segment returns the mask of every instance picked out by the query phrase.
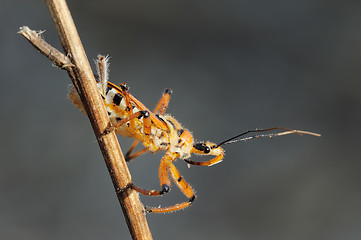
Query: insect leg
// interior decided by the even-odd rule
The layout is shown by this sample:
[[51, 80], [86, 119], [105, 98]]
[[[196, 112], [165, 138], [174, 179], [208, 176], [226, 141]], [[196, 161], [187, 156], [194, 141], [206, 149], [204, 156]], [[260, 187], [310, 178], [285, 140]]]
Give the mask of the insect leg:
[[185, 159], [183, 160], [189, 164], [203, 166], [211, 166], [218, 163], [222, 161], [223, 157], [223, 155], [219, 155], [221, 156], [216, 156], [216, 157], [208, 161], [200, 162], [194, 161], [187, 159]]
[[[127, 116], [132, 116], [133, 114], [133, 107], [130, 101], [130, 95], [128, 89], [126, 85], [121, 85], [122, 92], [124, 97], [125, 103], [127, 107], [126, 111], [127, 111], [129, 115]], [[134, 119], [133, 117], [129, 123], [129, 128], [131, 129], [135, 129], [135, 121], [131, 121]], [[119, 124], [118, 122], [117, 126]], [[149, 116], [149, 113], [148, 114]]]
[[159, 101], [153, 112], [155, 114], [165, 115], [164, 114], [168, 106], [170, 98], [170, 96], [172, 92], [170, 89], [165, 89], [163, 95]]
[[183, 178], [172, 162], [169, 162], [169, 172], [172, 178], [172, 179], [185, 196], [188, 198], [188, 201], [184, 202], [171, 206], [167, 207], [153, 208], [146, 208], [147, 213], [148, 212], [157, 213], [164, 213], [177, 211], [187, 207], [191, 205], [194, 201], [196, 197], [194, 193], [194, 191], [191, 187]]
[[[155, 108], [153, 112], [154, 114], [158, 112], [162, 115], [164, 114], [168, 105], [170, 97], [170, 95], [172, 91], [168, 89], [166, 89], [162, 97]], [[136, 153], [131, 155], [131, 154], [136, 146], [139, 142], [138, 140], [135, 140], [132, 145], [130, 149], [128, 151], [125, 156], [127, 161], [129, 161], [134, 158], [139, 156], [140, 155], [146, 153], [146, 150], [144, 149], [141, 150]]]
[[[155, 126], [163, 130], [164, 130], [168, 131], [169, 130], [168, 126], [165, 122], [160, 120], [153, 112], [150, 112], [150, 116], [151, 120]], [[130, 94], [129, 93], [130, 100], [136, 105], [138, 109], [144, 110], [148, 110], [149, 111], [147, 107], [143, 105], [140, 101]]]
[[162, 188], [160, 191], [156, 190], [149, 190], [143, 189], [138, 187], [133, 184], [130, 187], [134, 190], [144, 195], [153, 196], [158, 196], [163, 194], [169, 192], [170, 188], [170, 180], [168, 175], [168, 171], [169, 165], [168, 166], [169, 160], [169, 159], [166, 155], [161, 161], [159, 169], [159, 174], [160, 184]]
[[[162, 97], [155, 108], [153, 112], [154, 114], [158, 113], [162, 115], [164, 114], [169, 103], [170, 97], [170, 96], [172, 92], [170, 89], [166, 89]], [[135, 140], [132, 145], [131, 147], [128, 151], [125, 156], [126, 157], [126, 161], [130, 161], [130, 160], [143, 154], [147, 152], [147, 150], [145, 149], [143, 149], [131, 155], [132, 152], [136, 146], [139, 142], [138, 140]], [[150, 126], [145, 126], [145, 123], [144, 125], [145, 127], [149, 127]]]
[[[159, 114], [163, 115], [164, 114], [169, 103], [170, 97], [170, 96], [172, 92], [170, 89], [166, 89], [163, 94], [162, 98], [159, 101], [153, 112], [155, 114], [159, 113]], [[132, 155], [131, 154], [134, 149], [139, 142], [138, 140], [134, 140], [133, 144], [132, 145], [126, 154], [126, 160], [128, 161], [140, 155], [142, 155], [136, 153]], [[146, 151], [143, 149], [138, 152], [142, 151]]]
[[117, 122], [117, 124], [110, 127], [105, 130], [104, 133], [101, 134], [99, 138], [100, 138], [123, 125], [124, 124], [128, 122], [132, 122], [133, 119], [143, 117], [143, 120], [149, 118], [149, 112], [147, 111], [139, 111]]
[[128, 151], [125, 156], [125, 160], [128, 162], [133, 159], [139, 156], [148, 152], [148, 148], [144, 148], [132, 154], [128, 153], [130, 152]]
[[151, 127], [152, 123], [149, 112], [147, 111], [145, 111], [149, 114], [143, 118], [143, 135], [144, 133], [143, 143], [146, 147], [148, 143], [149, 145], [151, 134]]
[[122, 93], [122, 95], [125, 99], [126, 105], [129, 110], [130, 114], [132, 113], [132, 105], [130, 102], [134, 103], [137, 108], [144, 111], [149, 111], [150, 115], [150, 117], [155, 126], [162, 129], [167, 131], [169, 130], [167, 124], [157, 118], [157, 116], [152, 112], [142, 103], [136, 98], [130, 94], [129, 93], [126, 85], [124, 84], [120, 86], [120, 87], [110, 82], [108, 82], [108, 86], [114, 88], [120, 93]]
[[129, 156], [133, 151], [136, 146], [139, 142], [137, 139], [135, 140], [134, 140], [132, 145], [126, 154], [126, 156]]

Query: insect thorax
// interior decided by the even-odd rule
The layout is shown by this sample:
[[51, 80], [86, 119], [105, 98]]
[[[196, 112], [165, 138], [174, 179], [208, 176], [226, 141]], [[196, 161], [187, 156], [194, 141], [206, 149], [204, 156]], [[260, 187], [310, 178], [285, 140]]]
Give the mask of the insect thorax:
[[[115, 130], [117, 134], [127, 137], [139, 139], [151, 152], [164, 151], [169, 151], [173, 153], [178, 153], [179, 157], [186, 158], [190, 157], [190, 151], [192, 147], [193, 140], [190, 142], [188, 138], [185, 142], [181, 137], [181, 133], [188, 130], [183, 129], [179, 123], [174, 118], [169, 115], [155, 115], [168, 126], [168, 131], [157, 127], [155, 124], [151, 124], [151, 135], [148, 143], [145, 140], [143, 118], [139, 118], [133, 119], [134, 123], [134, 129], [130, 128], [130, 121], [120, 126]], [[118, 122], [127, 117], [132, 113], [136, 113], [140, 111], [135, 104], [131, 100], [132, 111], [129, 111], [124, 98], [117, 90], [108, 85], [108, 86], [103, 97], [104, 103], [110, 119], [113, 125], [116, 125]], [[102, 87], [101, 83], [98, 83], [99, 90], [101, 91]]]
[[[144, 146], [148, 148], [150, 152], [165, 151], [177, 155], [177, 157], [185, 159], [190, 157], [190, 152], [193, 145], [193, 139], [188, 130], [182, 128], [182, 127], [171, 115], [155, 115], [168, 126], [168, 130], [158, 128], [155, 124], [151, 124], [151, 133], [148, 143], [145, 139], [143, 118], [137, 118], [133, 119], [134, 123], [134, 128], [130, 128], [130, 121], [116, 128], [115, 131], [119, 135], [136, 139], [142, 142]], [[108, 115], [113, 126], [123, 119], [127, 117], [132, 113], [136, 113], [140, 111], [134, 103], [130, 101], [132, 107], [132, 111], [129, 111], [124, 98], [118, 90], [109, 86], [105, 89], [105, 93], [102, 93], [103, 89], [102, 85], [99, 81], [97, 84], [98, 88], [101, 93]], [[82, 104], [79, 96], [74, 87], [69, 91], [69, 97], [72, 101], [74, 105], [78, 107], [85, 115], [86, 113]]]

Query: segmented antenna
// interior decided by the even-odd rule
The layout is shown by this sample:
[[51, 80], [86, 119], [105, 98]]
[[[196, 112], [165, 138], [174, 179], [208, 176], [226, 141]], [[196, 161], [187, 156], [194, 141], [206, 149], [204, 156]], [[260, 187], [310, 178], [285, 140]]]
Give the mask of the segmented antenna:
[[[265, 137], [270, 137], [268, 138], [280, 136], [291, 134], [303, 135], [303, 134], [316, 136], [320, 138], [321, 134], [300, 130], [295, 130], [289, 129], [282, 127], [272, 127], [274, 128], [263, 129], [259, 129], [249, 130], [240, 134], [230, 138], [218, 144], [217, 147], [227, 144], [243, 141], [246, 141], [258, 138]], [[267, 132], [271, 131], [275, 131], [276, 130], [283, 130], [283, 132], [264, 134], [255, 134], [257, 135], [242, 138], [238, 138], [245, 135], [253, 133]]]

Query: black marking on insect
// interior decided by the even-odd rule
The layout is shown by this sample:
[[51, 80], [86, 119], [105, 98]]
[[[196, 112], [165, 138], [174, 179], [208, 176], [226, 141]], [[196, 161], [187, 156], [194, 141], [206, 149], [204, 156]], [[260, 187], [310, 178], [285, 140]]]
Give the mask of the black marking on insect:
[[[257, 129], [244, 132], [217, 144], [210, 142], [195, 142], [190, 131], [182, 127], [180, 123], [171, 116], [165, 113], [167, 108], [172, 91], [168, 89], [164, 91], [163, 95], [153, 111], [151, 111], [135, 97], [129, 93], [129, 87], [125, 84], [116, 85], [108, 81], [108, 58], [100, 55], [96, 61], [98, 68], [98, 87], [111, 122], [111, 126], [103, 132], [106, 134], [114, 130], [117, 134], [136, 139], [130, 150], [125, 154], [127, 162], [149, 151], [153, 153], [160, 151], [166, 151], [165, 155], [162, 157], [159, 168], [159, 175], [161, 190], [148, 190], [140, 188], [131, 182], [126, 189], [129, 188], [142, 194], [150, 196], [158, 196], [169, 192], [171, 180], [175, 183], [188, 200], [169, 207], [153, 208], [145, 208], [147, 212], [163, 213], [176, 211], [190, 206], [194, 201], [196, 196], [192, 188], [183, 178], [178, 171], [173, 163], [177, 158], [182, 159], [188, 164], [203, 166], [211, 166], [223, 161], [224, 151], [221, 146], [236, 142], [245, 141], [262, 137], [271, 137], [280, 136], [288, 134], [295, 134], [299, 135], [306, 134], [320, 136], [319, 134], [297, 130], [293, 130], [281, 127], [277, 127], [265, 129]], [[69, 93], [69, 97], [78, 108], [84, 113], [86, 112], [74, 87]], [[209, 160], [201, 162], [190, 160], [191, 154], [215, 156]], [[139, 141], [146, 147], [134, 153], [133, 151]], [[272, 131], [277, 131], [279, 132], [268, 133]]]

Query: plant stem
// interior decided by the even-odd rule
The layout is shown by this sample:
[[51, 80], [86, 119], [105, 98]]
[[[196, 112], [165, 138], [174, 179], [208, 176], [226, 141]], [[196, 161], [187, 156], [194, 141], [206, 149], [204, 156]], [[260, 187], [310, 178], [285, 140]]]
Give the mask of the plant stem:
[[70, 77], [80, 96], [89, 118], [109, 172], [120, 203], [131, 235], [133, 239], [152, 239], [151, 233], [148, 226], [142, 205], [136, 192], [131, 190], [120, 191], [131, 183], [131, 176], [121, 150], [117, 139], [114, 132], [99, 138], [100, 134], [110, 125], [110, 122], [103, 103], [96, 85], [95, 79], [85, 53], [69, 10], [65, 0], [46, 0], [49, 9], [58, 32], [62, 45], [67, 56], [66, 56], [45, 42], [37, 32], [31, 30], [27, 27], [22, 27], [19, 33], [29, 40], [37, 49], [46, 56], [59, 67], [67, 70]]

